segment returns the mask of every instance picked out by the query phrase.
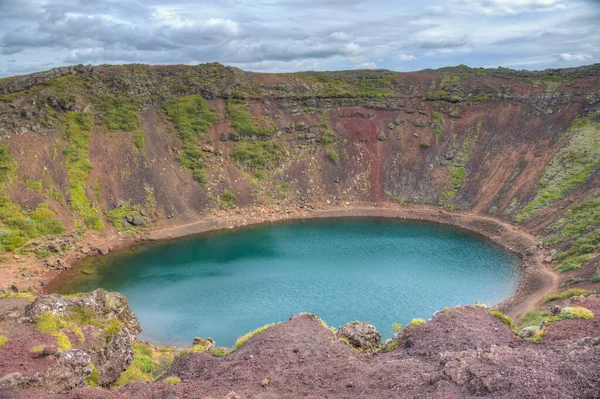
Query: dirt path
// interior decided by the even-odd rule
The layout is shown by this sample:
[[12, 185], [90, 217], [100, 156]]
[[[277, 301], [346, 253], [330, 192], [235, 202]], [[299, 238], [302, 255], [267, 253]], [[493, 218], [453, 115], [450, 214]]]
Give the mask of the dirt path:
[[[421, 206], [401, 207], [394, 204], [369, 203], [371, 204], [355, 204], [341, 207], [325, 205], [312, 209], [289, 208], [277, 206], [252, 207], [229, 210], [213, 210], [202, 216], [194, 216], [195, 220], [186, 219], [188, 223], [181, 223], [183, 219], [170, 219], [156, 225], [137, 238], [128, 238], [120, 234], [109, 233], [103, 235], [93, 234], [82, 239], [83, 245], [109, 248], [113, 250], [130, 246], [142, 240], [153, 240], [174, 239], [190, 235], [267, 223], [309, 219], [347, 217], [380, 217], [435, 222], [459, 227], [481, 235], [521, 256], [523, 264], [523, 275], [516, 294], [500, 304], [499, 308], [513, 317], [517, 318], [539, 305], [547, 294], [558, 287], [559, 277], [542, 261], [546, 251], [537, 249], [537, 238], [513, 225], [487, 217], [465, 212], [449, 212], [436, 207]], [[40, 291], [39, 281], [43, 279], [47, 282], [57, 275], [60, 271], [44, 267], [44, 261], [27, 260], [29, 268], [37, 270], [40, 274], [28, 280], [35, 290]], [[0, 271], [0, 282], [6, 286], [23, 266], [24, 259], [11, 259], [2, 264]], [[74, 249], [62, 258], [67, 264], [87, 256]]]

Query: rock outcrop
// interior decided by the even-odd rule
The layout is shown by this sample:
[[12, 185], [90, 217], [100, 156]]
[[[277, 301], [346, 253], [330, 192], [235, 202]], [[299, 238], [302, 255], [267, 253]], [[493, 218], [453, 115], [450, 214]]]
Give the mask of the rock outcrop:
[[336, 333], [338, 337], [348, 341], [349, 345], [357, 349], [367, 351], [374, 351], [381, 347], [381, 335], [373, 325], [363, 322], [354, 321], [341, 326]]

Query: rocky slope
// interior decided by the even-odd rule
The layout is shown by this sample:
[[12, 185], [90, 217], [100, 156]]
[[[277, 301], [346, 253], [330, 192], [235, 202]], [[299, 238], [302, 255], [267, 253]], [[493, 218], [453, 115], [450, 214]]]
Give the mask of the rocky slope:
[[[600, 226], [600, 125], [600, 66], [533, 72], [498, 69], [474, 69], [463, 66], [410, 73], [366, 71], [278, 74], [249, 73], [215, 64], [192, 66], [77, 66], [0, 80], [0, 214], [0, 251], [17, 250], [17, 256], [49, 258], [51, 265], [62, 251], [79, 247], [82, 236], [107, 237], [117, 231], [130, 237], [157, 223], [181, 224], [200, 219], [208, 210], [261, 205], [280, 205], [303, 208], [361, 203], [395, 202], [401, 205], [429, 204], [486, 215], [516, 223], [541, 238], [556, 251], [552, 264], [587, 288], [600, 278], [597, 273]], [[39, 239], [49, 234], [66, 238], [50, 242]], [[12, 280], [18, 289], [28, 289], [19, 276]], [[80, 251], [95, 252], [84, 245]]]

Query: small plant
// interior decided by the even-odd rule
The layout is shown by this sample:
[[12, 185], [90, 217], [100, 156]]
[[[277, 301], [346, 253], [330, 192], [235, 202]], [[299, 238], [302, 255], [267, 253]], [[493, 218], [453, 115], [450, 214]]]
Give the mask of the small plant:
[[163, 383], [171, 386], [179, 384], [181, 381], [181, 379], [175, 376], [170, 376], [163, 379]]
[[37, 345], [31, 348], [30, 349], [30, 353], [39, 354], [43, 353], [46, 347], [45, 345]]
[[61, 332], [59, 332], [52, 334], [56, 337], [57, 341], [57, 347], [59, 351], [64, 351], [68, 350], [72, 348], [72, 345], [69, 339], [65, 334]]
[[395, 322], [392, 323], [392, 328], [394, 332], [400, 332], [402, 331], [403, 325], [399, 323]]
[[418, 326], [426, 323], [426, 321], [424, 319], [420, 318], [415, 318], [411, 320], [411, 322], [407, 325]]
[[430, 143], [426, 141], [422, 141], [419, 145], [420, 148], [423, 149], [428, 149], [430, 147]]
[[3, 335], [0, 335], [0, 347], [2, 347], [7, 341], [7, 337]]
[[542, 312], [534, 311], [528, 311], [523, 317], [521, 321], [521, 326], [524, 327], [534, 327], [532, 326], [538, 327], [540, 324], [544, 319], [544, 315]]

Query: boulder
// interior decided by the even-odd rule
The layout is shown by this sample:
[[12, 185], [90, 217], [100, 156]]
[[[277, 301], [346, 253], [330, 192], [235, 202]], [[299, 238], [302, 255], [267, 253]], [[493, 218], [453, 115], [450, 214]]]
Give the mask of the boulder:
[[336, 335], [340, 338], [347, 340], [352, 347], [362, 350], [369, 351], [373, 351], [377, 349], [381, 346], [381, 335], [374, 326], [366, 322], [362, 322], [354, 321], [356, 322], [351, 322], [340, 327]]
[[384, 134], [383, 133], [379, 133], [377, 136], [377, 139], [380, 141], [384, 141], [386, 138]]
[[55, 393], [78, 387], [84, 384], [85, 380], [92, 375], [91, 357], [86, 351], [79, 349], [71, 349], [57, 354], [58, 360], [54, 366], [46, 369], [42, 376], [41, 380], [45, 390]]
[[33, 320], [43, 313], [49, 312], [56, 316], [63, 316], [70, 310], [74, 309], [76, 306], [73, 302], [57, 294], [46, 295], [37, 297], [33, 303], [26, 306], [24, 315], [32, 319]]
[[534, 337], [539, 329], [537, 326], [531, 326], [523, 328], [519, 332], [519, 337], [524, 338], [530, 338]]

